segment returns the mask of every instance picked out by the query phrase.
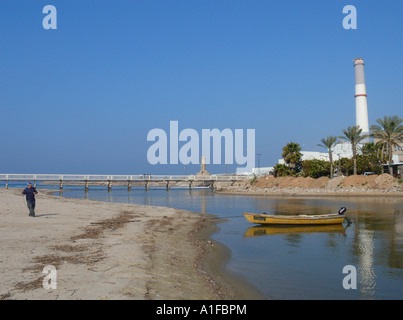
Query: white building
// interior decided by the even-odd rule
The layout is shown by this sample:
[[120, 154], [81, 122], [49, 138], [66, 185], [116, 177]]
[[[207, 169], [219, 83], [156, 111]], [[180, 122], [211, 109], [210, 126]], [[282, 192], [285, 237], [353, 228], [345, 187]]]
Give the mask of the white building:
[[275, 167], [262, 167], [258, 168], [252, 168], [252, 175], [261, 176], [265, 175], [269, 175], [272, 170], [273, 172], [274, 168]]
[[[336, 144], [333, 150], [332, 151], [333, 156], [333, 160], [338, 160], [342, 158], [352, 158], [353, 156], [351, 143], [347, 142], [341, 142], [337, 144]], [[360, 153], [361, 151], [361, 147], [362, 145], [361, 144], [357, 146], [357, 152]]]

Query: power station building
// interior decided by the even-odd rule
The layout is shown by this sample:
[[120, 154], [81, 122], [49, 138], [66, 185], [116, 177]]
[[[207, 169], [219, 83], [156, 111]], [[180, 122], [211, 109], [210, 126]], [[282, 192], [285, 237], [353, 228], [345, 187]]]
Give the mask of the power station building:
[[[367, 105], [367, 95], [365, 82], [364, 61], [362, 58], [357, 58], [353, 60], [355, 71], [355, 103], [356, 125], [361, 128], [363, 134], [369, 134], [368, 108]], [[353, 155], [351, 145], [349, 142], [342, 142], [337, 143], [332, 150], [333, 158], [334, 160], [338, 160], [342, 158], [352, 158]], [[315, 159], [329, 161], [329, 156], [328, 152], [308, 151], [301, 151], [302, 155], [302, 161], [307, 160], [313, 160]], [[284, 163], [284, 159], [279, 159], [279, 164]]]
[[[362, 58], [357, 58], [353, 60], [355, 71], [355, 103], [356, 125], [362, 129], [363, 134], [368, 134], [369, 132], [368, 110], [367, 103], [367, 95], [365, 82], [364, 61]], [[337, 143], [332, 150], [333, 157], [334, 161], [342, 158], [352, 158], [352, 149], [350, 143], [341, 141], [342, 142]], [[307, 160], [313, 160], [315, 159], [329, 161], [329, 156], [328, 152], [308, 151], [301, 151], [302, 155], [302, 161]], [[279, 159], [279, 164], [284, 163], [284, 159]]]
[[[360, 127], [363, 135], [368, 135], [369, 133], [368, 109], [367, 100], [367, 95], [365, 79], [364, 62], [363, 58], [357, 58], [353, 60], [353, 64], [355, 71], [355, 103], [356, 125]], [[335, 161], [344, 158], [351, 158], [353, 157], [351, 145], [348, 141], [341, 141], [336, 144], [332, 150], [333, 160]], [[329, 161], [329, 152], [305, 151], [301, 151], [302, 155], [301, 161], [315, 159]], [[394, 166], [398, 167], [403, 166], [403, 142], [401, 148], [397, 148], [394, 153], [393, 158]], [[279, 159], [278, 163], [283, 164], [285, 163], [284, 159]], [[370, 138], [363, 140], [363, 143], [369, 142]], [[360, 146], [358, 146], [358, 152], [360, 152]]]

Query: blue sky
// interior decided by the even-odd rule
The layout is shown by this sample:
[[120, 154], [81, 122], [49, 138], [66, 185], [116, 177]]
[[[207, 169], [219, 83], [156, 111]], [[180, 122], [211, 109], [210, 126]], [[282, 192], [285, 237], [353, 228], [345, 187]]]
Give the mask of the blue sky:
[[[185, 174], [184, 165], [149, 165], [146, 152], [153, 142], [147, 142], [147, 134], [151, 129], [160, 128], [169, 131], [170, 120], [179, 120], [179, 129], [192, 128], [199, 132], [203, 129], [256, 129], [256, 153], [261, 153], [260, 166], [272, 166], [280, 159], [282, 147], [289, 141], [299, 142], [305, 150], [320, 150], [317, 145], [322, 137], [341, 134], [342, 129], [355, 124], [354, 71], [352, 60], [356, 57], [364, 57], [370, 125], [385, 114], [403, 116], [402, 86], [403, 18], [403, 1], [284, 0], [280, 1], [200, 0], [128, 1], [96, 0], [0, 0], [1, 61], [0, 68], [0, 172], [4, 173], [161, 174]], [[345, 30], [342, 25], [344, 5], [355, 5], [358, 15], [358, 30]], [[42, 8], [49, 3], [57, 8], [57, 30], [44, 30]], [[207, 170], [214, 173], [225, 170], [223, 165], [210, 165]], [[188, 174], [199, 171], [199, 165], [189, 165]], [[235, 163], [228, 170], [235, 171]]]

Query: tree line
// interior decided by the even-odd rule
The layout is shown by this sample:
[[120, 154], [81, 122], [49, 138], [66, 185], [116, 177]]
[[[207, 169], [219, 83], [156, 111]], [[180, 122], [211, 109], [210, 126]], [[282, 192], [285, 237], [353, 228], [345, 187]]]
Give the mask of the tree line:
[[[327, 150], [329, 155], [329, 161], [316, 159], [302, 161], [301, 147], [298, 143], [290, 142], [283, 148], [282, 156], [284, 159], [285, 164], [277, 164], [274, 168], [273, 172], [275, 176], [302, 176], [316, 178], [323, 176], [333, 177], [336, 171], [338, 175], [364, 174], [366, 172], [372, 172], [380, 175], [383, 171], [382, 164], [387, 164], [392, 165], [393, 150], [403, 143], [403, 120], [395, 115], [377, 119], [376, 124], [370, 127], [371, 134], [363, 134], [362, 129], [358, 126], [352, 126], [342, 130], [343, 135], [337, 136], [330, 136], [321, 139], [321, 143], [317, 145]], [[352, 158], [333, 159], [332, 149], [338, 144], [343, 142], [349, 142], [351, 146]], [[374, 138], [374, 142], [363, 142], [369, 138]], [[391, 167], [388, 172], [392, 173]]]

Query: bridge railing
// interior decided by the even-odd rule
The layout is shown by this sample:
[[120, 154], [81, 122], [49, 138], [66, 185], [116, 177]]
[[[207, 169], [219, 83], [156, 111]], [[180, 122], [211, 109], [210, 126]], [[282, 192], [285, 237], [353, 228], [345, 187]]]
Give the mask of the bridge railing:
[[5, 181], [82, 181], [153, 181], [242, 181], [251, 179], [251, 176], [239, 175], [230, 175], [232, 176], [218, 175], [205, 176], [197, 175], [147, 175], [149, 174], [141, 175], [85, 175], [63, 174], [0, 174], [0, 180]]

